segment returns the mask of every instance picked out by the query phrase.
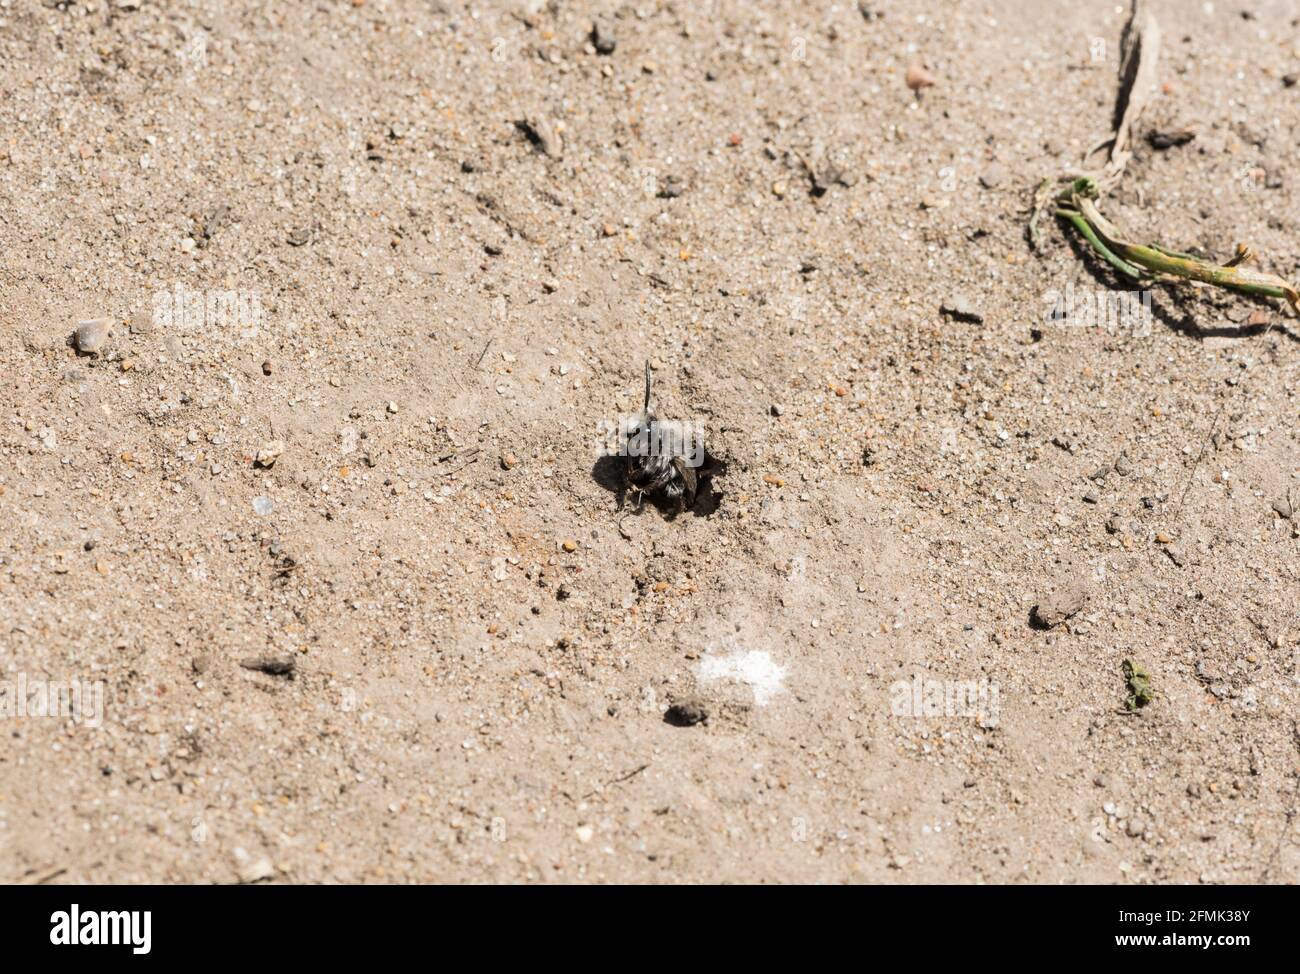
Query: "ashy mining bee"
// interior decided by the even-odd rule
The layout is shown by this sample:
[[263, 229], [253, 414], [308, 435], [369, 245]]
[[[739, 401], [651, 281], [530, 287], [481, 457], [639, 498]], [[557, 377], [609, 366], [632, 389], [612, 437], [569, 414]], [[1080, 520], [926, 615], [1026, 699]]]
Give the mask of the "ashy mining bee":
[[702, 483], [714, 470], [717, 461], [705, 450], [703, 428], [699, 424], [660, 420], [651, 409], [652, 371], [648, 360], [645, 369], [645, 397], [643, 410], [624, 423], [625, 487], [635, 495], [638, 510], [646, 494], [674, 504], [678, 513], [693, 506]]

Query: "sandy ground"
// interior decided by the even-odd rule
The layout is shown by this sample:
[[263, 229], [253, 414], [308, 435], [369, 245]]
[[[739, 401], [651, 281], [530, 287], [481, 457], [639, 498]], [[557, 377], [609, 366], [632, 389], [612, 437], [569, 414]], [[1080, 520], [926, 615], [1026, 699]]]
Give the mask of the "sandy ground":
[[[849, 3], [202, 2], [0, 0], [0, 661], [11, 707], [0, 743], [0, 880], [31, 882], [1295, 882], [1300, 876], [1298, 669], [1300, 642], [1300, 506], [1300, 324], [1280, 306], [1203, 291], [1153, 290], [1149, 328], [1049, 319], [1056, 297], [1123, 287], [1051, 225], [1039, 254], [1026, 241], [1026, 206], [1039, 179], [1069, 168], [1110, 125], [1125, 4], [1023, 0]], [[1196, 127], [1194, 141], [1158, 152], [1144, 140], [1106, 212], [1136, 235], [1223, 257], [1242, 239], [1274, 273], [1299, 278], [1298, 195], [1300, 5], [1289, 0], [1165, 2], [1161, 90], [1140, 129]], [[598, 426], [638, 407], [645, 360], [652, 359], [663, 413], [700, 422], [728, 466], [693, 513], [622, 507]], [[102, 714], [47, 716], [13, 709], [19, 682], [70, 681], [103, 691]], [[1126, 713], [1125, 659], [1151, 673], [1152, 703]], [[69, 346], [78, 321], [103, 316], [112, 331], [91, 355]], [[1060, 602], [1077, 612], [1048, 629], [1031, 626], [1031, 608]], [[915, 61], [936, 81], [917, 98], [903, 81]], [[179, 288], [191, 313], [164, 315]]]

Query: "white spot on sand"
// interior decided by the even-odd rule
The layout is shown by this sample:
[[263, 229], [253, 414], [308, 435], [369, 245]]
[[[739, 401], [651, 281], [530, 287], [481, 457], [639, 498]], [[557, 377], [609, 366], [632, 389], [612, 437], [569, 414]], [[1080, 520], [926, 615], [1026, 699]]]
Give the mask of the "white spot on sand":
[[709, 682], [729, 680], [746, 684], [752, 689], [756, 706], [765, 706], [781, 689], [786, 670], [775, 663], [768, 652], [756, 650], [736, 650], [725, 655], [705, 654], [697, 668], [697, 677], [703, 682]]

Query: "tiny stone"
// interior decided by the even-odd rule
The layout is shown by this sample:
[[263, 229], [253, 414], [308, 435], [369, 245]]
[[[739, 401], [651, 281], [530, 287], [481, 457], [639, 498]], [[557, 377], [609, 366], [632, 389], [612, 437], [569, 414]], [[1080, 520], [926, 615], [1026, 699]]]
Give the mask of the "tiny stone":
[[659, 198], [668, 199], [676, 198], [682, 195], [685, 190], [685, 184], [680, 178], [674, 175], [668, 175], [661, 181], [657, 194]]
[[285, 447], [284, 440], [273, 440], [265, 443], [257, 453], [255, 459], [255, 464], [260, 467], [269, 468], [273, 466], [278, 458], [283, 454]]
[[545, 155], [554, 158], [559, 158], [562, 154], [563, 148], [561, 140], [550, 124], [542, 118], [534, 119], [521, 119], [515, 122], [516, 127], [534, 147]]
[[1084, 585], [1077, 581], [1063, 583], [1054, 591], [1041, 597], [1031, 610], [1031, 621], [1037, 628], [1050, 628], [1060, 624], [1078, 612], [1084, 605], [1087, 595]]
[[598, 20], [593, 23], [591, 31], [591, 41], [598, 54], [607, 55], [614, 53], [617, 42], [615, 38], [607, 25]]
[[909, 89], [917, 91], [935, 84], [935, 79], [931, 72], [918, 62], [913, 62], [906, 70], [905, 80]]
[[1001, 164], [995, 162], [979, 176], [979, 182], [986, 189], [994, 189], [1003, 184], [1006, 178], [1006, 170]]
[[238, 876], [241, 883], [250, 884], [274, 877], [274, 869], [269, 859], [264, 857], [241, 866], [238, 871]]
[[977, 324], [982, 323], [984, 319], [982, 314], [978, 311], [965, 294], [957, 293], [941, 304], [940, 309], [941, 313], [957, 320]]
[[101, 351], [110, 334], [110, 323], [108, 318], [98, 318], [79, 322], [75, 332], [75, 342], [77, 350], [84, 354], [95, 354]]
[[1100, 497], [1098, 493], [1094, 490], [1090, 490], [1083, 495], [1083, 502], [1090, 504], [1095, 504], [1099, 503]]
[[280, 658], [272, 657], [250, 657], [241, 660], [239, 665], [243, 668], [256, 671], [275, 676], [292, 676], [296, 668], [296, 663], [293, 657]]
[[253, 499], [252, 504], [255, 512], [260, 516], [269, 516], [274, 510], [274, 503], [270, 498], [263, 495], [259, 495]]
[[1280, 497], [1272, 502], [1272, 508], [1282, 519], [1291, 519], [1294, 514], [1294, 510], [1288, 498], [1284, 497]]

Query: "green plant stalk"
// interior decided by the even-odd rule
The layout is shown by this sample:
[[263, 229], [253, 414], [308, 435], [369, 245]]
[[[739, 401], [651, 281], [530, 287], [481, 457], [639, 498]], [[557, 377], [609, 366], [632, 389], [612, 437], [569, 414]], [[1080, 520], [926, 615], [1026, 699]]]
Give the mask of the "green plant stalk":
[[1140, 280], [1144, 277], [1143, 270], [1121, 259], [1102, 242], [1092, 227], [1080, 212], [1072, 210], [1057, 209], [1056, 214], [1070, 222], [1097, 252], [1109, 263], [1122, 273], [1136, 280]]
[[1096, 182], [1089, 177], [1074, 181], [1066, 192], [1057, 197], [1056, 215], [1074, 226], [1102, 258], [1128, 277], [1137, 279], [1162, 277], [1194, 280], [1252, 295], [1285, 299], [1300, 314], [1300, 291], [1280, 277], [1241, 265], [1251, 257], [1249, 250], [1239, 247], [1237, 256], [1228, 264], [1218, 265], [1156, 245], [1139, 245], [1126, 240], [1118, 229], [1101, 215], [1093, 200], [1096, 193]]

